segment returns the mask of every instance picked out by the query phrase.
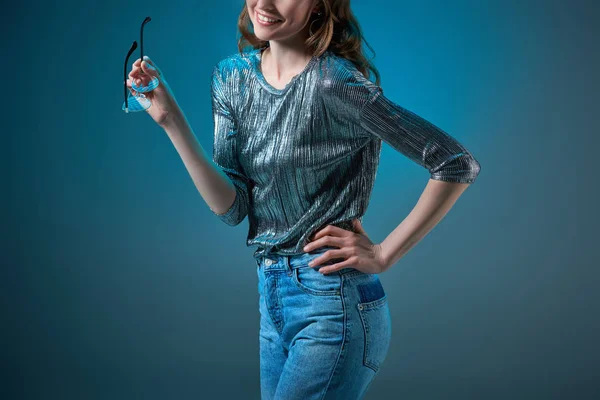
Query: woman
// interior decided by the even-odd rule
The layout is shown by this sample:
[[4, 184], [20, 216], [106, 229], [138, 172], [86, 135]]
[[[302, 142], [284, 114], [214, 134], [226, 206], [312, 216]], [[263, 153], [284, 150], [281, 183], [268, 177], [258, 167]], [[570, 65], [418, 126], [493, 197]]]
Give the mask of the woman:
[[[479, 163], [460, 143], [436, 126], [384, 97], [377, 70], [362, 54], [362, 34], [347, 0], [247, 0], [237, 23], [241, 32], [238, 52], [218, 62], [213, 69], [211, 89], [215, 128], [212, 165], [206, 158], [160, 70], [148, 59], [135, 61], [129, 79], [146, 84], [149, 75], [160, 77], [162, 85], [147, 95], [153, 105], [146, 111], [164, 128], [174, 144], [204, 200], [220, 219], [233, 227], [249, 216], [248, 246], [254, 246], [260, 299], [260, 371], [262, 399], [361, 399], [383, 363], [390, 345], [391, 321], [386, 295], [377, 274], [385, 272], [436, 225], [480, 171]], [[429, 171], [431, 179], [413, 212], [379, 245], [371, 242], [359, 221], [366, 211], [377, 170], [382, 140]], [[377, 84], [366, 78], [368, 68], [377, 75]], [[249, 42], [251, 51], [243, 51]]]

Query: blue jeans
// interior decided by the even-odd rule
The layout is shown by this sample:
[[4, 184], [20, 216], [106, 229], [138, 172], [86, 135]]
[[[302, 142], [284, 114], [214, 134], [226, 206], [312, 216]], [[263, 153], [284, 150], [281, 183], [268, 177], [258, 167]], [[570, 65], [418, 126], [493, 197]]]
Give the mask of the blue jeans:
[[256, 259], [258, 280], [260, 319], [260, 371], [261, 399], [266, 400], [301, 400], [334, 399], [352, 400], [362, 398], [381, 366], [388, 352], [392, 333], [390, 312], [386, 295], [377, 274], [369, 274], [349, 267], [324, 275], [318, 272], [319, 267], [336, 263], [342, 259], [334, 259], [313, 268], [307, 263], [332, 247], [326, 246], [300, 255], [286, 256], [274, 254]]

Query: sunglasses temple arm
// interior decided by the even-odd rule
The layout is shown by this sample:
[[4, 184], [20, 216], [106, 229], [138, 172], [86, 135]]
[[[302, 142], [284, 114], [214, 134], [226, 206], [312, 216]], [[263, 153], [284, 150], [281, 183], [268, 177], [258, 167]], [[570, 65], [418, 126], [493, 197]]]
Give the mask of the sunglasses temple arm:
[[128, 95], [127, 90], [128, 92], [127, 83], [127, 61], [126, 59], [124, 70], [124, 88], [125, 108], [125, 112], [128, 113]]
[[126, 114], [127, 113], [129, 112], [128, 107], [128, 98], [127, 77], [127, 72], [128, 62], [131, 55], [135, 50], [137, 47], [137, 43], [138, 42], [134, 41], [131, 46], [126, 57], [124, 65], [124, 74], [123, 72], [124, 80], [123, 82], [124, 86], [125, 110]]
[[[141, 25], [140, 30], [140, 54], [141, 52], [140, 59], [140, 66], [141, 68], [141, 63], [143, 60], [144, 55], [143, 48], [143, 33], [145, 24], [151, 21], [151, 19], [149, 16], [145, 18]], [[143, 70], [141, 70], [141, 73], [143, 73]]]

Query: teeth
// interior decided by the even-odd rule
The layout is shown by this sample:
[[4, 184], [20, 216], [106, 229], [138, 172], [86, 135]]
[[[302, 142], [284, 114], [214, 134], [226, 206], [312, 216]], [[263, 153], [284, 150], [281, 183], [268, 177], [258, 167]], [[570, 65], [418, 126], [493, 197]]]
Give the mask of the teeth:
[[276, 22], [280, 20], [272, 19], [263, 16], [260, 14], [258, 14], [258, 18], [263, 21], [268, 22]]

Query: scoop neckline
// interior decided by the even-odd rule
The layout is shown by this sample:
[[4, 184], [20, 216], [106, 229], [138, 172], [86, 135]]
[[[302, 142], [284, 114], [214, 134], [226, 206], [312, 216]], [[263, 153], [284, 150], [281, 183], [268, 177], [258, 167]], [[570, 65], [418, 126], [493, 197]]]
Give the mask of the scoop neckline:
[[276, 88], [269, 83], [264, 76], [262, 72], [261, 67], [262, 51], [265, 50], [269, 46], [255, 49], [254, 54], [254, 72], [262, 86], [269, 92], [275, 94], [283, 94], [289, 90], [299, 78], [307, 73], [318, 58], [318, 55], [313, 55], [302, 71], [292, 77], [285, 87], [281, 89]]

